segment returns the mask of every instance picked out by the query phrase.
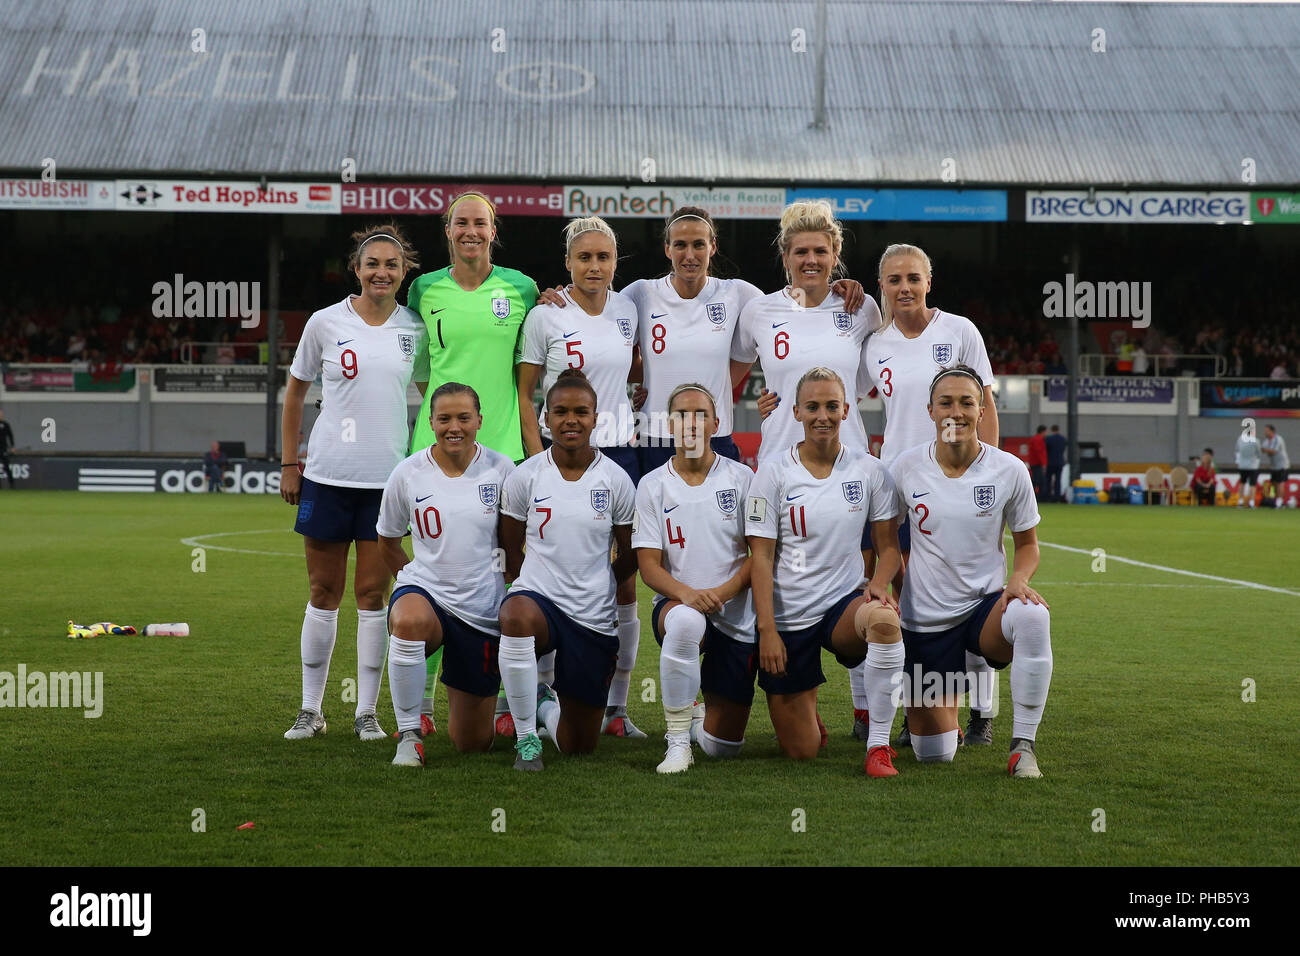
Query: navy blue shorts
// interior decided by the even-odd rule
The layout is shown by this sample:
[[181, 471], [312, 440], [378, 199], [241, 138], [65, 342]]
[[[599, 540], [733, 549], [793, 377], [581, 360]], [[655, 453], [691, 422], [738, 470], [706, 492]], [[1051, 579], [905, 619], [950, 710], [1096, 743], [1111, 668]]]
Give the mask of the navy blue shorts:
[[[906, 654], [904, 669], [905, 678], [912, 687], [912, 694], [919, 694], [924, 688], [925, 675], [936, 673], [941, 675], [945, 688], [952, 686], [960, 691], [964, 689], [964, 676], [967, 670], [965, 653], [969, 651], [983, 656], [979, 646], [979, 635], [989, 614], [1003, 594], [999, 591], [985, 596], [970, 615], [961, 623], [944, 631], [922, 632], [902, 628]], [[986, 659], [991, 667], [1002, 670], [1007, 664]], [[917, 687], [917, 670], [920, 666], [921, 685]]]
[[425, 598], [432, 607], [440, 623], [443, 637], [441, 646], [443, 650], [441, 681], [444, 685], [478, 697], [496, 697], [500, 688], [499, 657], [499, 636], [493, 635], [471, 626], [443, 607], [422, 587], [407, 584], [394, 590], [389, 602], [389, 613], [399, 597], [409, 593], [415, 593]]
[[[799, 630], [777, 631], [787, 650], [786, 676], [778, 678], [761, 669], [758, 675], [758, 685], [768, 694], [793, 694], [819, 687], [826, 679], [821, 667], [821, 648], [835, 653], [831, 641], [833, 630], [851, 602], [862, 596], [863, 592], [853, 591], [839, 599], [815, 625]], [[846, 668], [856, 667], [866, 657], [849, 658], [836, 654], [837, 661]]]
[[[667, 445], [653, 446], [642, 445], [636, 449], [641, 474], [645, 475], [656, 468], [663, 466], [675, 454], [675, 446], [670, 441]], [[735, 461], [740, 461], [740, 452], [731, 435], [713, 437], [710, 441], [711, 448], [717, 454]]]
[[537, 592], [524, 589], [512, 589], [505, 600], [521, 596], [529, 598], [538, 606], [546, 620], [549, 633], [549, 645], [545, 651], [538, 647], [538, 656], [556, 650], [554, 690], [558, 694], [574, 698], [593, 707], [605, 707], [618, 656], [619, 642], [617, 636], [600, 634], [572, 620], [547, 597]]
[[[640, 465], [638, 449], [631, 446], [600, 446], [599, 450], [622, 468], [628, 474], [635, 487], [644, 471]], [[552, 439], [542, 436], [541, 441], [543, 449], [549, 449], [553, 443]]]
[[905, 513], [899, 523], [898, 530], [898, 534], [900, 551], [905, 554], [910, 552], [910, 515]]
[[352, 488], [319, 483], [303, 477], [300, 498], [294, 530], [306, 537], [328, 542], [351, 541], [377, 541], [378, 536], [376, 528], [383, 492], [383, 488]]
[[[701, 666], [701, 691], [710, 694], [715, 694], [740, 705], [748, 707], [753, 703], [758, 665], [757, 644], [738, 641], [715, 627], [706, 615], [706, 626], [701, 648], [703, 655]], [[659, 597], [654, 603], [651, 622], [654, 638], [661, 647], [663, 643], [662, 622], [663, 610], [669, 599]]]

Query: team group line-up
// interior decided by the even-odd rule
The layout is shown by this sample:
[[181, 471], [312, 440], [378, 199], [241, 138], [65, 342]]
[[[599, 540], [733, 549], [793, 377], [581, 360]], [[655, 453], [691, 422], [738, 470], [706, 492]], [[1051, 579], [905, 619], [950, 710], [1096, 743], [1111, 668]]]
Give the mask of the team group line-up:
[[[1035, 741], [1053, 672], [1048, 605], [1028, 584], [1038, 565], [1037, 508], [1027, 466], [999, 448], [992, 373], [982, 337], [970, 320], [927, 305], [932, 263], [915, 245], [889, 245], [879, 261], [880, 304], [841, 272], [842, 230], [826, 202], [795, 202], [784, 210], [776, 243], [789, 285], [773, 293], [709, 272], [719, 247], [714, 222], [702, 207], [679, 207], [663, 227], [669, 274], [612, 290], [618, 254], [615, 232], [599, 217], [575, 219], [564, 229], [564, 261], [572, 283], [541, 293], [531, 278], [491, 262], [498, 221], [489, 199], [472, 191], [454, 199], [443, 218], [451, 265], [412, 280], [405, 307], [396, 296], [418, 256], [398, 226], [387, 224], [354, 233], [349, 263], [361, 290], [309, 317], [291, 368], [281, 433], [298, 435], [308, 386], [321, 378], [323, 402], [302, 464], [287, 447], [280, 493], [296, 510], [311, 589], [301, 631], [302, 704], [287, 739], [305, 739], [326, 732], [322, 705], [351, 548], [355, 548], [358, 672], [354, 731], [363, 740], [386, 739], [376, 716], [385, 653], [397, 729], [396, 765], [422, 767], [438, 676], [447, 689], [449, 737], [458, 752], [486, 752], [496, 736], [514, 736], [518, 770], [542, 770], [543, 737], [565, 754], [591, 752], [602, 736], [644, 737], [625, 709], [640, 637], [635, 576], [656, 593], [650, 625], [660, 648], [660, 691], [668, 733], [661, 774], [688, 771], [696, 747], [711, 758], [740, 754], [757, 684], [764, 692], [781, 751], [792, 759], [814, 758], [828, 737], [816, 705], [825, 648], [849, 671], [855, 737], [865, 742], [867, 776], [896, 776], [890, 735], [899, 706], [905, 711], [899, 739], [922, 762], [951, 762], [959, 746], [992, 743], [994, 670], [1009, 666], [1013, 714], [1009, 775], [1039, 777]], [[742, 464], [733, 438], [733, 391], [757, 361], [765, 378], [757, 472]], [[879, 458], [871, 454], [856, 400], [874, 389], [883, 401], [887, 423]], [[408, 447], [406, 391], [413, 381], [424, 400]], [[970, 717], [964, 735], [958, 726], [958, 701], [970, 689]], [[1013, 535], [1012, 571], [1006, 574], [1004, 527]], [[539, 377], [546, 396], [539, 415], [532, 401]]]

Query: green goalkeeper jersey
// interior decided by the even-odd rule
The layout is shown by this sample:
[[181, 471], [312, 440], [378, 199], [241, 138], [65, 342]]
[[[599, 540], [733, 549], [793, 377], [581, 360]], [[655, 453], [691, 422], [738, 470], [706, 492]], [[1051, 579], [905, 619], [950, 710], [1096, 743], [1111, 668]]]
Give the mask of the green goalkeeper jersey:
[[534, 281], [516, 270], [494, 265], [486, 280], [474, 292], [466, 291], [450, 276], [450, 267], [419, 276], [410, 287], [407, 305], [424, 320], [428, 331], [430, 380], [411, 441], [412, 454], [436, 442], [429, 421], [433, 391], [451, 381], [470, 385], [478, 393], [484, 422], [477, 441], [517, 462], [524, 457], [514, 365], [515, 350], [526, 314], [536, 303], [539, 291]]

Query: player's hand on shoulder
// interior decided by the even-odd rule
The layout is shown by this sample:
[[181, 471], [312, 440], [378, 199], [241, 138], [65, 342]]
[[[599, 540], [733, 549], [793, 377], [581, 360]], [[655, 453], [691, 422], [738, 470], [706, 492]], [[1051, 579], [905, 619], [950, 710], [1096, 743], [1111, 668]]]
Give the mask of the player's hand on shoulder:
[[569, 287], [563, 287], [558, 286], [544, 290], [539, 293], [537, 301], [540, 304], [562, 307], [567, 304], [566, 292]]
[[831, 286], [832, 292], [843, 298], [846, 311], [856, 313], [866, 299], [865, 292], [861, 283], [856, 280], [842, 278], [835, 281]]

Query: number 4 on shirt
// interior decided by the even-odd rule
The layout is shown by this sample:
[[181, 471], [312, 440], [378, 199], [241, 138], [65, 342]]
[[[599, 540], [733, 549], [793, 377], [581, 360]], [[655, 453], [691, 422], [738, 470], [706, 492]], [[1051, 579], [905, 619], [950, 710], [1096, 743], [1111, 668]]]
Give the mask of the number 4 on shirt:
[[679, 548], [684, 549], [685, 543], [683, 530], [680, 524], [677, 528], [677, 537], [674, 537], [674, 530], [670, 518], [666, 518], [666, 527], [668, 534], [668, 544], [677, 544]]

